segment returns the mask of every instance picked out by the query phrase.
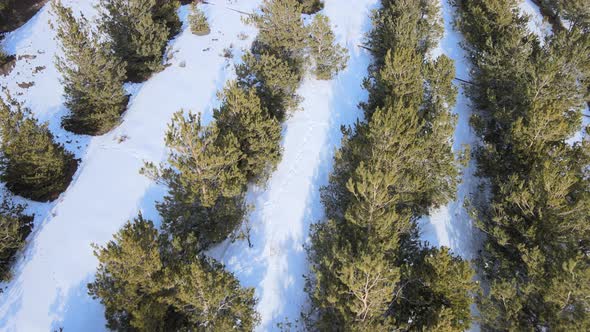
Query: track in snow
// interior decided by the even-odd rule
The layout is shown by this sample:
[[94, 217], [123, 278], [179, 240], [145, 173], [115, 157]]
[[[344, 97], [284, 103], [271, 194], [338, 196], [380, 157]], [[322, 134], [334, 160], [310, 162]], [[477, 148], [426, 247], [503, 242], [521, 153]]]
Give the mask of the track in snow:
[[260, 331], [276, 330], [276, 324], [285, 321], [295, 322], [306, 304], [307, 296], [304, 290], [304, 274], [309, 273], [304, 246], [308, 241], [309, 225], [322, 219], [323, 209], [319, 196], [320, 187], [326, 184], [332, 168], [333, 153], [340, 144], [341, 137], [340, 126], [352, 124], [362, 113], [357, 107], [358, 103], [366, 99], [366, 94], [361, 85], [370, 61], [369, 53], [358, 47], [363, 41], [364, 35], [370, 27], [370, 10], [378, 5], [379, 0], [355, 0], [344, 5], [338, 0], [326, 0], [324, 13], [330, 18], [339, 42], [347, 47], [351, 56], [347, 70], [331, 81], [319, 81], [307, 78], [298, 92], [304, 99], [301, 111], [295, 113], [285, 124], [283, 144], [284, 152], [282, 160], [266, 187], [251, 190], [248, 201], [256, 206], [250, 218], [252, 248], [244, 241], [221, 245], [210, 254], [221, 259], [229, 270], [234, 272], [244, 286], [256, 287], [256, 294], [260, 301], [257, 308], [262, 317]]

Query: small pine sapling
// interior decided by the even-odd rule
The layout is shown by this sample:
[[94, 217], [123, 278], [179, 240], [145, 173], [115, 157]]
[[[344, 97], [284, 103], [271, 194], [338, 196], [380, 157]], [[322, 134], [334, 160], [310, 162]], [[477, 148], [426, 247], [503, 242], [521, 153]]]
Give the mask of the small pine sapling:
[[210, 34], [210, 27], [206, 16], [202, 10], [193, 2], [191, 5], [191, 13], [189, 17], [190, 28], [192, 33], [198, 36], [204, 36]]

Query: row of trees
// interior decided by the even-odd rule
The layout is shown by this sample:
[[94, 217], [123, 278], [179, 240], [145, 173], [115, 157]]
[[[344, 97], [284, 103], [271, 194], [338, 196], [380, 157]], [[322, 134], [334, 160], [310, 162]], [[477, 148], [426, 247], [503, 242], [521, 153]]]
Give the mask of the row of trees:
[[[98, 29], [93, 28], [85, 17], [75, 18], [71, 10], [56, 0], [52, 4], [53, 12], [59, 20], [55, 28], [64, 55], [57, 58], [56, 66], [62, 74], [67, 106], [72, 113], [63, 119], [64, 128], [76, 133], [87, 134], [101, 134], [111, 129], [119, 120], [120, 114], [124, 111], [128, 99], [123, 88], [123, 81], [135, 81], [146, 79], [150, 73], [162, 69], [161, 59], [168, 38], [179, 31], [181, 24], [176, 14], [177, 1], [161, 0], [142, 1], [102, 0], [99, 7], [101, 16]], [[60, 144], [56, 143], [46, 123], [39, 123], [28, 109], [24, 108], [7, 94], [0, 102], [0, 179], [12, 193], [37, 201], [48, 201], [56, 199], [68, 186], [79, 162]], [[10, 265], [16, 252], [21, 249], [32, 226], [32, 218], [23, 214], [24, 206], [11, 204], [9, 196], [2, 204], [0, 211], [0, 280], [10, 278]]]
[[542, 46], [536, 36], [527, 31], [527, 20], [518, 14], [518, 0], [456, 0], [459, 16], [456, 23], [465, 35], [467, 50], [473, 62], [473, 84], [469, 90], [477, 112], [472, 121], [484, 144], [476, 152], [480, 174], [489, 179], [489, 203], [476, 206], [475, 215], [478, 227], [486, 234], [478, 265], [488, 289], [478, 302], [483, 327], [488, 330], [536, 330], [581, 331], [590, 329], [590, 260], [588, 256], [590, 239], [589, 217], [590, 213], [590, 142], [586, 140], [572, 145], [567, 141], [580, 127], [582, 110], [588, 94], [590, 43], [588, 36], [580, 33], [580, 24], [574, 24], [571, 30], [555, 31]]
[[459, 158], [451, 151], [455, 117], [449, 113], [455, 102], [457, 91], [452, 82], [455, 70], [452, 60], [444, 56], [431, 61], [429, 53], [443, 32], [437, 1], [383, 0], [380, 8], [374, 15], [368, 46], [375, 57], [365, 84], [370, 96], [364, 107], [365, 120], [345, 130], [341, 149], [337, 152], [329, 186], [322, 189], [322, 200], [326, 209], [326, 220], [312, 226], [309, 254], [313, 275], [308, 277], [307, 290], [313, 307], [308, 320], [310, 330], [366, 331], [402, 330], [463, 331], [469, 328], [472, 320], [470, 306], [479, 286], [473, 281], [474, 273], [469, 263], [454, 255], [446, 248], [433, 248], [419, 241], [417, 220], [431, 209], [445, 204], [454, 197], [459, 176]]
[[[153, 224], [141, 217], [125, 226], [108, 245], [95, 251], [100, 263], [95, 282], [89, 285], [90, 293], [105, 305], [109, 327], [116, 330], [136, 329], [143, 331], [198, 330], [252, 330], [258, 321], [253, 288], [241, 288], [237, 279], [216, 262], [205, 257], [203, 251], [233, 235], [249, 211], [244, 199], [249, 183], [264, 184], [281, 158], [281, 123], [290, 112], [296, 109], [300, 98], [296, 94], [309, 59], [314, 59], [309, 50], [314, 35], [303, 23], [301, 7], [296, 0], [264, 0], [260, 12], [249, 17], [248, 21], [256, 25], [260, 32], [251, 50], [236, 69], [238, 80], [229, 82], [219, 94], [221, 106], [215, 110], [213, 122], [205, 126], [198, 115], [181, 111], [174, 114], [166, 136], [166, 145], [170, 151], [166, 162], [158, 166], [148, 162], [140, 172], [168, 187], [168, 194], [156, 206], [162, 218], [161, 232], [156, 231]], [[340, 52], [344, 52], [334, 45], [332, 32], [321, 30], [322, 44]], [[321, 69], [330, 77], [344, 66], [339, 61], [336, 66]], [[328, 20], [322, 19], [323, 24], [329, 29]]]

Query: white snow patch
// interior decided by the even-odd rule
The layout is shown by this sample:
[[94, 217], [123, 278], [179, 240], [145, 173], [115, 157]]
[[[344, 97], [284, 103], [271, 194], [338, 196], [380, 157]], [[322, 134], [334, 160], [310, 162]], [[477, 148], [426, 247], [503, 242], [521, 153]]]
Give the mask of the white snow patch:
[[364, 0], [352, 1], [344, 5], [338, 0], [326, 0], [324, 14], [330, 17], [339, 42], [349, 48], [350, 58], [347, 70], [331, 81], [318, 81], [307, 77], [298, 93], [304, 98], [302, 109], [285, 122], [283, 146], [284, 152], [282, 160], [265, 188], [256, 188], [250, 191], [248, 201], [256, 207], [250, 217], [252, 248], [244, 241], [223, 244], [212, 250], [211, 255], [223, 261], [228, 269], [236, 274], [244, 286], [255, 287], [259, 302], [257, 309], [261, 315], [260, 331], [277, 330], [276, 324], [288, 320], [294, 323], [300, 316], [301, 310], [305, 310], [307, 298], [304, 288], [304, 274], [308, 274], [308, 264], [304, 247], [308, 241], [310, 224], [323, 219], [323, 209], [319, 196], [319, 188], [327, 183], [332, 167], [333, 153], [340, 143], [341, 137], [340, 126], [352, 124], [362, 113], [357, 106], [359, 102], [366, 100], [366, 93], [360, 84], [367, 73], [370, 55], [359, 47], [370, 26], [370, 11], [378, 4], [378, 0]]
[[[477, 247], [473, 223], [464, 205], [465, 200], [474, 192], [478, 190], [477, 186], [479, 182], [475, 175], [476, 165], [474, 160], [471, 160], [467, 168], [463, 169], [462, 181], [458, 187], [457, 199], [442, 207], [432, 211], [430, 216], [423, 217], [420, 223], [421, 229], [421, 239], [435, 246], [445, 246], [451, 248], [454, 253], [468, 259], [476, 257]], [[463, 38], [460, 32], [456, 31], [453, 22], [456, 9], [446, 0], [441, 0], [441, 7], [444, 24], [444, 34], [437, 48], [432, 53], [436, 56], [443, 54], [454, 60], [456, 71], [456, 77], [465, 80], [470, 80], [470, 63], [464, 50], [461, 46]], [[457, 152], [461, 151], [465, 145], [477, 146], [478, 140], [469, 123], [472, 112], [470, 102], [460, 82], [456, 82], [459, 88], [457, 103], [453, 111], [458, 117], [457, 126], [455, 130], [453, 150]]]
[[[161, 199], [163, 191], [137, 172], [144, 160], [158, 162], [165, 158], [164, 135], [172, 114], [181, 109], [190, 109], [204, 113], [204, 120], [211, 119], [211, 105], [216, 99], [215, 94], [233, 74], [232, 62], [220, 55], [232, 42], [236, 48], [248, 48], [256, 33], [255, 29], [244, 26], [239, 13], [226, 9], [227, 5], [245, 11], [252, 11], [259, 1], [242, 1], [236, 4], [229, 0], [219, 0], [213, 5], [204, 7], [213, 30], [211, 35], [202, 37], [192, 35], [186, 25], [187, 7], [183, 7], [180, 12], [185, 24], [183, 32], [170, 43], [168, 53], [173, 55], [168, 67], [143, 84], [125, 86], [133, 95], [121, 125], [106, 135], [90, 138], [67, 133], [60, 128], [60, 119], [65, 113], [59, 76], [52, 62], [57, 49], [54, 34], [49, 26], [49, 6], [47, 5], [25, 25], [7, 37], [5, 44], [10, 52], [35, 55], [36, 59], [20, 60], [9, 77], [0, 77], [1, 86], [8, 86], [18, 99], [25, 102], [42, 121], [49, 121], [51, 130], [64, 142], [73, 140], [65, 146], [83, 159], [74, 181], [57, 202], [45, 204], [31, 203], [31, 211], [37, 213], [36, 227], [14, 270], [15, 276], [0, 298], [0, 331], [46, 332], [62, 327], [67, 331], [106, 331], [102, 306], [87, 295], [86, 284], [93, 279], [97, 264], [91, 248], [91, 243], [104, 244], [130, 218], [142, 209], [147, 217], [155, 217], [154, 201]], [[88, 16], [93, 14], [92, 1], [65, 1], [77, 11], [81, 10]], [[28, 89], [22, 89], [14, 84], [30, 80], [36, 84]], [[241, 32], [248, 33], [249, 39], [241, 41], [236, 36]], [[45, 66], [44, 70], [36, 74], [32, 72], [36, 66]], [[128, 138], [120, 144], [118, 139], [123, 135]]]
[[529, 31], [537, 36], [542, 44], [544, 43], [546, 37], [552, 35], [552, 27], [550, 23], [545, 19], [541, 12], [539, 7], [531, 0], [524, 0], [518, 5], [521, 12], [529, 17], [528, 26]]

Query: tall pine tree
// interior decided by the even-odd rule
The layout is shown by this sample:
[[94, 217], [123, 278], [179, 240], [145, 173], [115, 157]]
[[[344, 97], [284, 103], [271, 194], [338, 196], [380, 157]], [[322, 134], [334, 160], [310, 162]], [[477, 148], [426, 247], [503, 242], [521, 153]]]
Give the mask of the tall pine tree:
[[63, 119], [63, 125], [65, 129], [79, 134], [100, 135], [110, 130], [119, 123], [120, 116], [126, 108], [129, 97], [127, 96], [123, 87], [123, 81], [125, 77], [125, 63], [117, 56], [110, 51], [110, 44], [101, 40], [101, 36], [94, 31], [85, 17], [76, 20], [71, 9], [63, 6], [60, 1], [56, 0], [52, 3], [53, 12], [57, 19], [56, 32], [61, 45], [63, 56], [56, 57], [56, 66], [62, 75], [62, 81], [66, 100], [65, 104], [72, 113]]
[[163, 69], [163, 62], [162, 57], [168, 40], [179, 31], [178, 18], [176, 12], [179, 3], [174, 0], [101, 0], [99, 5], [100, 15], [100, 29], [109, 36], [112, 41], [112, 47], [115, 54], [126, 62], [127, 80], [134, 82], [142, 82], [149, 78], [151, 74]]

